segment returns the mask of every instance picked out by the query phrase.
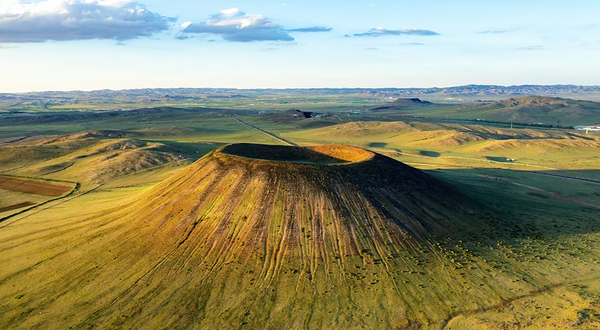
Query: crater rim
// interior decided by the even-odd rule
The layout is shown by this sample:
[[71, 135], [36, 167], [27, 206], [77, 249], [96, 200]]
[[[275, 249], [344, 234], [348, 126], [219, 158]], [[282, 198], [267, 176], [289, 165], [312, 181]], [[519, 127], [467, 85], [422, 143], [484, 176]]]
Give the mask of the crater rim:
[[365, 162], [371, 160], [375, 157], [376, 153], [357, 147], [340, 144], [329, 144], [310, 146], [293, 146], [246, 143], [233, 143], [224, 146], [220, 149], [220, 153], [224, 155], [259, 161], [281, 163], [320, 166], [341, 166]]

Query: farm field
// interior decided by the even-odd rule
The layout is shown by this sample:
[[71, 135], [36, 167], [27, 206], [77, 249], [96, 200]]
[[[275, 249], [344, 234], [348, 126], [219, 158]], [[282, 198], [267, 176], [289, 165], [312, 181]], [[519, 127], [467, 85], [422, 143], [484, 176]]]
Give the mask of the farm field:
[[72, 193], [78, 188], [78, 184], [71, 182], [59, 182], [48, 180], [42, 180], [29, 178], [0, 175], [0, 218], [9, 217], [16, 212], [20, 212], [27, 209], [66, 195]]

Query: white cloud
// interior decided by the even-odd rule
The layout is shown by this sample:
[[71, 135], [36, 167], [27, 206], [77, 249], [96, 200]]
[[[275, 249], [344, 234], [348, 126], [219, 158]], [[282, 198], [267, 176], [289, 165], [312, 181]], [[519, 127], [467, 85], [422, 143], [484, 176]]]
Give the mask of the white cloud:
[[329, 32], [333, 30], [333, 29], [329, 27], [317, 26], [311, 26], [313, 27], [308, 27], [289, 29], [286, 31], [291, 32], [297, 32], [312, 33], [325, 32]]
[[42, 42], [52, 40], [111, 39], [118, 40], [126, 40], [141, 37], [146, 37], [169, 28], [169, 23], [175, 20], [150, 11], [142, 4], [127, 0], [50, 0], [34, 3], [29, 3], [18, 0], [5, 0], [0, 2], [0, 42], [14, 43], [23, 42]]
[[204, 22], [192, 24], [183, 27], [183, 33], [204, 33], [220, 35], [227, 41], [245, 42], [258, 41], [293, 41], [294, 39], [287, 31], [264, 16], [247, 14], [236, 8], [232, 8], [223, 11], [213, 16]]
[[406, 29], [392, 30], [379, 27], [363, 33], [354, 34], [353, 36], [358, 37], [368, 37], [391, 36], [412, 35], [421, 36], [432, 36], [439, 35], [438, 33], [430, 30], [416, 29]]

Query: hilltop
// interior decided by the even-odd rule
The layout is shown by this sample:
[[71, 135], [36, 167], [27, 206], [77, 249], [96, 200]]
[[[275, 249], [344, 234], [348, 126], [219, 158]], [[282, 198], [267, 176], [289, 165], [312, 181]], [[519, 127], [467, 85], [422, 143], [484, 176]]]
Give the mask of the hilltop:
[[491, 105], [497, 106], [508, 107], [533, 106], [548, 106], [553, 105], [567, 107], [565, 106], [573, 105], [578, 102], [573, 100], [568, 99], [551, 97], [533, 96], [524, 96], [526, 97], [511, 98], [495, 102]]
[[432, 102], [422, 100], [418, 98], [399, 98], [395, 100], [392, 102], [396, 105], [416, 104], [429, 104]]
[[398, 98], [388, 105], [382, 106], [371, 109], [372, 112], [382, 112], [391, 111], [391, 112], [407, 110], [408, 109], [413, 111], [421, 108], [425, 108], [429, 106], [435, 106], [432, 102], [422, 100], [418, 98]]
[[464, 106], [446, 110], [444, 116], [453, 116], [459, 118], [481, 119], [495, 121], [568, 126], [591, 124], [600, 122], [600, 103], [596, 102], [553, 97], [529, 96], [506, 99], [499, 101]]

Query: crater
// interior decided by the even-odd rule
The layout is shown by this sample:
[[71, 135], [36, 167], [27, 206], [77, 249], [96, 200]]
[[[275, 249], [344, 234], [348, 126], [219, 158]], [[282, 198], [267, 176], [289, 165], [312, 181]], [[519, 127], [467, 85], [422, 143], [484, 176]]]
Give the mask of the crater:
[[340, 165], [361, 162], [369, 160], [373, 158], [375, 154], [366, 150], [360, 148], [342, 145], [326, 145], [306, 147], [285, 146], [239, 143], [225, 146], [221, 151], [222, 153], [246, 158], [270, 161], [296, 163], [318, 165]]

